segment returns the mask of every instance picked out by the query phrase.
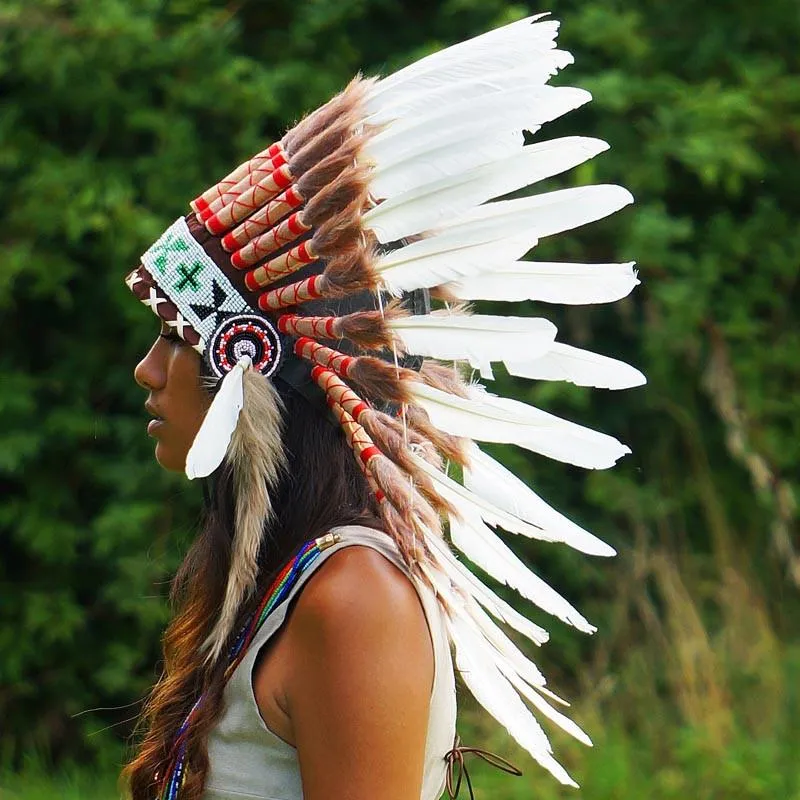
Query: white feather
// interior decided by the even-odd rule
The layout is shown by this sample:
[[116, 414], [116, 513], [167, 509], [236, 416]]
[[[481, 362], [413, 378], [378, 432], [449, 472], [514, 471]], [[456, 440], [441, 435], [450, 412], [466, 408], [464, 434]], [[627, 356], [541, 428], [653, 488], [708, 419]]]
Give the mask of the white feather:
[[527, 567], [495, 533], [483, 523], [476, 514], [462, 514], [463, 507], [458, 509], [461, 518], [450, 515], [450, 536], [453, 543], [466, 557], [498, 581], [513, 588], [526, 598], [548, 613], [586, 633], [592, 633], [596, 630], [574, 607]]
[[531, 359], [519, 359], [515, 356], [503, 360], [510, 374], [529, 379], [566, 381], [579, 386], [613, 389], [625, 389], [646, 384], [646, 377], [636, 368], [622, 361], [560, 343], [554, 342], [545, 354]]
[[[429, 580], [445, 603], [449, 620], [448, 628], [458, 643], [458, 633], [452, 630], [451, 626], [458, 625], [461, 631], [471, 631], [473, 636], [460, 639], [461, 646], [472, 647], [485, 657], [484, 665], [490, 663], [502, 674], [518, 693], [527, 699], [543, 715], [583, 743], [591, 746], [591, 740], [576, 724], [551, 706], [541, 695], [545, 695], [555, 702], [567, 705], [564, 701], [546, 688], [544, 678], [539, 670], [480, 608], [470, 596], [457, 597], [446, 584], [447, 576], [439, 569], [427, 568], [425, 572]], [[492, 674], [489, 670], [484, 673], [484, 678]], [[546, 752], [550, 753], [549, 744], [545, 744]], [[520, 708], [512, 700], [512, 707]], [[512, 710], [506, 706], [506, 712]]]
[[[432, 180], [439, 173], [438, 166], [426, 161], [415, 161], [409, 171], [392, 171], [389, 176], [377, 176], [371, 189], [376, 196], [390, 198], [380, 205], [381, 214], [405, 213], [407, 226], [420, 230], [434, 228], [442, 221], [456, 216], [472, 207], [566, 171], [594, 157], [609, 147], [603, 140], [580, 137], [566, 137], [527, 146], [509, 156], [464, 172]], [[380, 178], [390, 176], [398, 179], [389, 181]]]
[[213, 399], [186, 457], [186, 474], [189, 479], [207, 477], [222, 463], [235, 430], [243, 403], [243, 373], [252, 366], [250, 356], [243, 356], [225, 376], [217, 393]]
[[447, 360], [466, 360], [476, 369], [490, 362], [503, 360], [506, 356], [511, 359], [523, 359], [544, 355], [552, 346], [557, 331], [554, 325], [546, 319], [524, 317], [456, 314], [445, 311], [437, 311], [427, 315], [403, 317], [389, 322], [390, 329], [399, 337], [402, 349], [408, 353]]
[[455, 587], [471, 597], [497, 619], [505, 623], [537, 645], [542, 645], [550, 639], [547, 631], [529, 620], [491, 590], [457, 559], [444, 541], [437, 536], [430, 534], [426, 536], [426, 544], [435, 555], [437, 563]]
[[630, 452], [629, 448], [612, 437], [567, 421], [520, 402], [495, 396], [474, 385], [469, 388], [470, 398], [461, 398], [419, 382], [409, 387], [415, 400], [429, 415], [434, 426], [448, 433], [484, 442], [513, 443], [554, 459], [586, 468], [603, 469], [610, 467], [622, 456]]
[[380, 103], [371, 99], [367, 107], [371, 109], [380, 104], [379, 109], [370, 114], [367, 119], [368, 124], [380, 125], [425, 112], [431, 107], [439, 107], [466, 99], [472, 99], [516, 86], [543, 84], [560, 70], [573, 63], [574, 59], [569, 52], [554, 49], [542, 53], [536, 51], [526, 54], [511, 65], [462, 80], [450, 80], [421, 91], [399, 92], [382, 99]]
[[[478, 585], [480, 593], [470, 587], [466, 588], [460, 583], [457, 571], [455, 575], [451, 564], [462, 570], [466, 570], [455, 558], [445, 543], [437, 535], [434, 546], [427, 535], [426, 540], [434, 554], [433, 565], [421, 565], [424, 573], [450, 615], [460, 615], [481, 634], [494, 649], [498, 661], [504, 662], [531, 686], [554, 702], [567, 707], [568, 703], [546, 687], [544, 677], [538, 668], [492, 620], [480, 606], [487, 607], [478, 595], [485, 592], [500, 603], [504, 603], [473, 576], [470, 571], [465, 572]], [[546, 632], [542, 630], [545, 638], [540, 641], [532, 639], [535, 644], [540, 644], [547, 640]], [[508, 622], [500, 616], [494, 614], [500, 621]]]
[[578, 305], [613, 302], [628, 295], [639, 282], [633, 267], [634, 262], [619, 264], [584, 264], [516, 261], [486, 272], [462, 279], [445, 287], [449, 293], [459, 299], [472, 300], [521, 301], [527, 300], [572, 305]]
[[[489, 95], [474, 102], [467, 102], [438, 110], [435, 118], [422, 119], [413, 123], [395, 123], [368, 143], [363, 150], [363, 158], [374, 165], [375, 173], [370, 183], [370, 191], [377, 198], [391, 197], [429, 181], [454, 175], [485, 163], [488, 156], [498, 159], [524, 147], [523, 130], [538, 131], [543, 124], [559, 117], [591, 100], [589, 93], [576, 88], [541, 86]], [[481, 146], [484, 141], [494, 146], [488, 149]]]
[[464, 487], [494, 506], [507, 512], [540, 528], [539, 538], [562, 542], [584, 553], [599, 556], [615, 556], [614, 549], [555, 510], [530, 489], [525, 483], [472, 442], [469, 452], [469, 461], [463, 471]]
[[633, 202], [633, 197], [627, 189], [616, 185], [600, 184], [563, 189], [533, 196], [495, 202], [478, 207], [442, 225], [437, 229], [443, 232], [469, 225], [501, 225], [508, 229], [516, 225], [536, 224], [539, 238], [572, 229], [607, 216]]
[[[522, 199], [495, 202], [480, 207], [432, 231], [423, 239], [384, 255], [377, 262], [376, 269], [385, 287], [393, 293], [429, 287], [485, 272], [521, 256], [537, 243], [539, 237], [574, 228], [612, 213], [632, 201], [630, 193], [620, 187], [599, 185], [557, 191]], [[399, 209], [393, 214], [387, 214], [376, 222], [372, 219], [373, 230], [380, 241], [390, 241], [409, 234], [408, 221], [413, 221], [413, 210], [409, 216]]]
[[593, 746], [590, 738], [577, 724], [546, 702], [537, 691], [535, 687], [531, 687], [508, 663], [498, 659], [498, 667], [515, 689], [535, 707], [537, 711], [552, 721], [577, 740], [589, 747]]
[[493, 265], [502, 263], [509, 258], [517, 258], [532, 248], [537, 242], [535, 235], [526, 233], [500, 240], [493, 237], [495, 232], [491, 227], [475, 226], [472, 230], [460, 229], [452, 231], [445, 235], [425, 238], [381, 256], [375, 263], [375, 270], [385, 290], [397, 296], [416, 288], [426, 288], [474, 274]]
[[[476, 230], [481, 231], [483, 236], [497, 240], [526, 233], [533, 238], [540, 238], [576, 228], [612, 214], [633, 201], [632, 195], [624, 188], [612, 185], [594, 185], [554, 191], [534, 196], [485, 204], [439, 225], [434, 232], [443, 235]], [[400, 208], [394, 213], [376, 214], [382, 204], [366, 214], [371, 216], [369, 224], [380, 242], [390, 242], [419, 232], [414, 219]]]
[[513, 738], [540, 764], [563, 784], [577, 787], [577, 785], [551, 755], [551, 747], [543, 730], [520, 698], [518, 694], [495, 664], [487, 645], [471, 626], [457, 616], [447, 619], [447, 627], [456, 649], [456, 664], [463, 679], [475, 697], [508, 731]]
[[432, 465], [412, 453], [410, 457], [421, 471], [427, 474], [433, 483], [438, 494], [466, 517], [479, 517], [491, 525], [499, 526], [510, 532], [536, 539], [542, 538], [542, 532], [540, 528], [496, 506], [470, 490], [454, 481]]
[[473, 77], [511, 68], [521, 60], [530, 57], [534, 53], [543, 53], [554, 48], [558, 25], [554, 20], [532, 24], [545, 15], [540, 14], [523, 19], [431, 54], [379, 81], [371, 92], [367, 105], [372, 113], [397, 102], [403, 95], [414, 95], [430, 91], [441, 85], [468, 80]]

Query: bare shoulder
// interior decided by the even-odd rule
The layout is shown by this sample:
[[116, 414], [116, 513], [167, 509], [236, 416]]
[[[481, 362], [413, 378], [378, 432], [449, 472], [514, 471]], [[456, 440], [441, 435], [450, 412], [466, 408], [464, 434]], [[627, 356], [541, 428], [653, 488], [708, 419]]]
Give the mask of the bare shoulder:
[[326, 632], [334, 632], [340, 640], [352, 635], [363, 635], [386, 625], [398, 636], [407, 637], [422, 634], [428, 639], [427, 624], [417, 591], [406, 574], [374, 549], [361, 545], [351, 545], [333, 554], [313, 575], [299, 597], [293, 615], [293, 624], [298, 634], [308, 634], [315, 639]]

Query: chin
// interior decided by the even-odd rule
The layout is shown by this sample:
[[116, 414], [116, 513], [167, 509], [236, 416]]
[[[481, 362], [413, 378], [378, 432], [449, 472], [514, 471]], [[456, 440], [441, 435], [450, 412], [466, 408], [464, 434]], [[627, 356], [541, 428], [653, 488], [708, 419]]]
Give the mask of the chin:
[[181, 473], [185, 471], [186, 452], [176, 453], [174, 449], [169, 447], [165, 447], [163, 442], [159, 441], [156, 445], [155, 450], [155, 457], [158, 464], [163, 468], [169, 471]]

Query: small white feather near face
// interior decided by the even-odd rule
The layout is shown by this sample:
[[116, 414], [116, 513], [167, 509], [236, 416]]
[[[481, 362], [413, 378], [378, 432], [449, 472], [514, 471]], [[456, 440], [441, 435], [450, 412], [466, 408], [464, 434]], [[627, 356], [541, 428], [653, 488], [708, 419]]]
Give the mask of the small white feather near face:
[[225, 376], [218, 391], [209, 408], [187, 456], [186, 463], [186, 476], [191, 479], [207, 477], [222, 463], [238, 421], [243, 402], [243, 372], [251, 367], [251, 358], [245, 355], [240, 358], [235, 366]]

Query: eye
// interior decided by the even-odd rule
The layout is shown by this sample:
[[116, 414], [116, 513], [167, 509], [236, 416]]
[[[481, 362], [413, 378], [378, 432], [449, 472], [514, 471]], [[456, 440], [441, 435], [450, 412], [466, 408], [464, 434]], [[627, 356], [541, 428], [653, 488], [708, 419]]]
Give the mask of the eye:
[[174, 329], [168, 328], [162, 328], [159, 334], [159, 337], [173, 343], [179, 343], [184, 342]]

